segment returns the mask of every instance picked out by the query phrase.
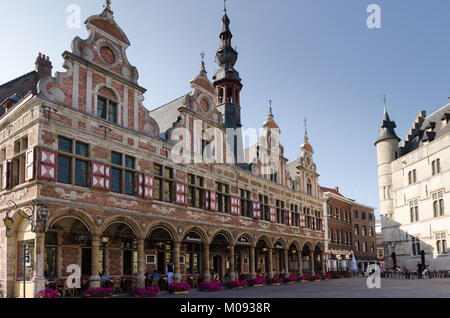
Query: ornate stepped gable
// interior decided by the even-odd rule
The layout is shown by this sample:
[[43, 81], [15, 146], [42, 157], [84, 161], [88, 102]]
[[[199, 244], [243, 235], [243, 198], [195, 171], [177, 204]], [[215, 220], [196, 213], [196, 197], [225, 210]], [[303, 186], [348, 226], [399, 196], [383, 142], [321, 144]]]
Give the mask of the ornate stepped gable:
[[64, 62], [63, 66], [67, 71], [63, 73], [57, 72], [54, 77], [49, 76], [40, 80], [38, 84], [38, 95], [43, 98], [96, 116], [97, 110], [97, 94], [106, 95], [110, 94], [119, 103], [117, 124], [133, 129], [153, 138], [159, 137], [159, 128], [157, 123], [150, 117], [149, 112], [142, 104], [146, 90], [138, 85], [139, 74], [137, 68], [131, 65], [127, 58], [126, 51], [130, 44], [128, 38], [115, 21], [110, 7], [108, 4], [102, 14], [89, 17], [85, 22], [89, 35], [87, 39], [83, 40], [77, 37], [72, 41], [72, 52], [63, 52]]

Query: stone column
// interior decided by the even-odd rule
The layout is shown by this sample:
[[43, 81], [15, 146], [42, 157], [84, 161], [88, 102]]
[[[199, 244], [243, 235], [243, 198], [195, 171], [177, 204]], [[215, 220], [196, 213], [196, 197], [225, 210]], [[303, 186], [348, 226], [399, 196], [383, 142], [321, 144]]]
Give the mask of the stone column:
[[209, 244], [207, 244], [205, 243], [203, 247], [203, 254], [204, 270], [203, 274], [204, 278], [205, 283], [206, 282], [210, 281], [211, 277], [210, 270], [210, 262], [209, 257], [210, 259], [209, 252], [209, 248], [210, 248]]
[[45, 251], [45, 233], [35, 233], [35, 255], [34, 264], [35, 268], [34, 275], [33, 279], [34, 291], [33, 295], [35, 296], [41, 291], [45, 289], [44, 265]]
[[285, 267], [285, 272], [286, 276], [289, 276], [289, 256], [288, 252], [289, 252], [286, 248], [284, 251]]
[[269, 279], [274, 277], [273, 266], [273, 250], [272, 248], [268, 248], [268, 261], [269, 271], [268, 276], [269, 274]]
[[175, 242], [174, 245], [174, 274], [173, 278], [175, 283], [181, 283], [182, 279], [182, 277], [180, 271], [180, 254], [181, 242]]
[[249, 258], [250, 272], [250, 276], [251, 278], [255, 278], [256, 277], [255, 266], [255, 247], [252, 246], [248, 249], [250, 249]]
[[321, 272], [322, 275], [325, 275], [326, 273], [325, 258], [323, 254], [320, 255], [321, 267], [322, 267]]
[[298, 265], [299, 269], [299, 275], [302, 276], [303, 276], [303, 261], [302, 252], [299, 252], [298, 258], [299, 266]]
[[315, 266], [314, 251], [310, 251], [310, 264], [311, 268], [310, 273], [313, 277], [315, 274]]
[[6, 255], [4, 254], [6, 258], [6, 286], [3, 287], [3, 292], [6, 293], [6, 298], [14, 298], [14, 288], [16, 276], [16, 270], [17, 250], [16, 244], [17, 242], [17, 238], [16, 233], [8, 233], [6, 237]]
[[91, 261], [91, 275], [89, 278], [89, 282], [90, 282], [89, 286], [92, 288], [99, 288], [101, 285], [101, 279], [99, 275], [99, 236], [97, 235], [92, 235], [91, 240]]
[[145, 288], [145, 260], [144, 239], [140, 238], [138, 240], [138, 274], [136, 278], [137, 280], [137, 287], [144, 288]]
[[62, 248], [61, 244], [63, 241], [63, 233], [60, 231], [58, 231], [57, 234], [57, 241], [58, 245], [56, 251], [56, 274], [57, 278], [61, 278], [63, 276], [62, 273], [62, 267], [61, 265], [63, 260], [62, 257]]
[[232, 281], [236, 279], [235, 266], [235, 248], [234, 246], [230, 246], [230, 256], [231, 258], [230, 263], [230, 268], [231, 266], [229, 278]]

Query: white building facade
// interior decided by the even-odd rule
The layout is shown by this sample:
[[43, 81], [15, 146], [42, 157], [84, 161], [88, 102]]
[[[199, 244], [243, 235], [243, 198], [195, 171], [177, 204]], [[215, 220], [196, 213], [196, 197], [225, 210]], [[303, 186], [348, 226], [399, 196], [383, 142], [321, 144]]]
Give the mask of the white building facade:
[[401, 148], [398, 144], [400, 140], [395, 133], [395, 123], [389, 119], [386, 109], [384, 116], [379, 138], [376, 143], [378, 160], [378, 168], [380, 207], [382, 227], [382, 241], [385, 248], [385, 266], [391, 269], [394, 265], [405, 266], [411, 270], [416, 270], [418, 262], [430, 265], [433, 270], [450, 270], [450, 256], [448, 255], [447, 242], [450, 229], [450, 212], [448, 207], [450, 200], [450, 103], [429, 116], [424, 112], [420, 112]]

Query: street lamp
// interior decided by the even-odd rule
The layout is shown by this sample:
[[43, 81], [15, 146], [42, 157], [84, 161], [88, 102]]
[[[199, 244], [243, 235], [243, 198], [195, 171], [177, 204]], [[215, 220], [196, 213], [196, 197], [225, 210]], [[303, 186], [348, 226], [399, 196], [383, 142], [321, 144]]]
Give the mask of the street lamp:
[[6, 216], [3, 220], [4, 225], [8, 231], [13, 227], [14, 221], [8, 214], [12, 211], [16, 211], [19, 215], [21, 217], [29, 221], [31, 226], [31, 231], [34, 232], [36, 231], [35, 216], [37, 212], [37, 222], [42, 222], [43, 226], [43, 232], [45, 229], [47, 220], [49, 213], [48, 209], [45, 205], [37, 203], [37, 201], [33, 200], [30, 206], [23, 207], [19, 209], [17, 205], [14, 201], [8, 201], [7, 204], [11, 208], [6, 212]]

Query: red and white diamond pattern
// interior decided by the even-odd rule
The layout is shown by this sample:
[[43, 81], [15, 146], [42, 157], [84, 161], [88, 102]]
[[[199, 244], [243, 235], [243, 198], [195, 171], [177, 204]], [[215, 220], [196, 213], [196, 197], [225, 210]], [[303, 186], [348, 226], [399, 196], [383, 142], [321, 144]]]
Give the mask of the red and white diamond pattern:
[[261, 219], [261, 203], [259, 202], [253, 202], [253, 218], [256, 219]]

